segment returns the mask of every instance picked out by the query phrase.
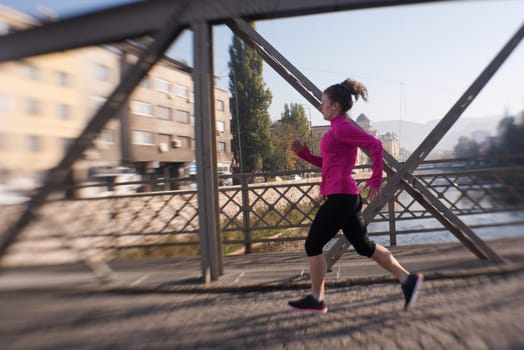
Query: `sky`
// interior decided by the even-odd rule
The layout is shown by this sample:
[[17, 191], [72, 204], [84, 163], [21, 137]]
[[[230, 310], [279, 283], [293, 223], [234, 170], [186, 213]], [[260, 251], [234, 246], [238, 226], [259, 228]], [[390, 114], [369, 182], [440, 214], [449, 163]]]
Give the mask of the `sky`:
[[[257, 31], [279, 51], [321, 90], [348, 77], [360, 81], [369, 89], [369, 102], [358, 101], [350, 112], [353, 118], [364, 112], [373, 122], [395, 120], [423, 123], [442, 118], [509, 39], [524, 23], [524, 0], [471, 0], [348, 11], [326, 14], [257, 22]], [[461, 118], [500, 117], [505, 114], [518, 115], [524, 110], [524, 43], [521, 43], [464, 113]], [[318, 111], [296, 92], [269, 65], [264, 66], [264, 81], [274, 97], [269, 111], [273, 120], [279, 119], [286, 103], [302, 103], [313, 125], [327, 125]], [[76, 0], [68, 2], [61, 0], [0, 0], [0, 4], [34, 14], [41, 8], [50, 9], [63, 18], [95, 9], [117, 5], [131, 1]], [[228, 50], [233, 35], [226, 26], [216, 26], [213, 31], [215, 75], [219, 76], [218, 87], [228, 89]], [[192, 33], [186, 30], [170, 48], [169, 55], [192, 63]]]

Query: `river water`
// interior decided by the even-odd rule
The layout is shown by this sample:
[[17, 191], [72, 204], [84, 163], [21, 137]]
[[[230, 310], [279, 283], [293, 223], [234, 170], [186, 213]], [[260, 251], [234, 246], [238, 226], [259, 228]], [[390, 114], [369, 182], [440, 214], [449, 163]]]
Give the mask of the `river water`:
[[[471, 227], [475, 225], [495, 225], [493, 226], [472, 228], [472, 231], [481, 238], [487, 240], [524, 236], [524, 212], [504, 212], [500, 213], [480, 214], [475, 215], [461, 216], [460, 219], [466, 224]], [[406, 245], [436, 243], [457, 242], [457, 238], [440, 224], [436, 219], [417, 219], [419, 220], [397, 221], [396, 226], [397, 230], [413, 230], [420, 229], [435, 228], [436, 230], [432, 232], [401, 234], [397, 234], [397, 245]], [[375, 232], [379, 232], [388, 231], [388, 223], [373, 223], [369, 225], [368, 229], [371, 235]], [[389, 236], [374, 236], [371, 238], [378, 243], [384, 245], [389, 245]], [[507, 224], [512, 222], [516, 223], [512, 225]], [[439, 226], [443, 229], [438, 230]]]

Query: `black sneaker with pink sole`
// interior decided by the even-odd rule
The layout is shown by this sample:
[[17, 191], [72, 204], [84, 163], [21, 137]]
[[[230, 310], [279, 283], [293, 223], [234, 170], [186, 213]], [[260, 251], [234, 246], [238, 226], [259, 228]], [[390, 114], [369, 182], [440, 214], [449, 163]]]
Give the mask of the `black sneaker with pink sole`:
[[404, 310], [409, 310], [414, 304], [416, 300], [418, 291], [422, 285], [424, 278], [422, 274], [418, 273], [419, 274], [410, 274], [402, 285], [402, 290], [404, 294], [405, 300]]

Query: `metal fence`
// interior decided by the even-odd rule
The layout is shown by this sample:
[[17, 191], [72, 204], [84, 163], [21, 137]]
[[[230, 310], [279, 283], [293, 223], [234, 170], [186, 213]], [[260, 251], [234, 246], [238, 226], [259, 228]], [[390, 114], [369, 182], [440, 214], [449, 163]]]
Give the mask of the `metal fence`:
[[[76, 261], [80, 256], [91, 255], [103, 256], [104, 261], [119, 258], [199, 255], [199, 231], [197, 193], [191, 178], [165, 180], [154, 184], [158, 188], [174, 188], [170, 190], [119, 195], [109, 195], [70, 199], [52, 198], [41, 208], [36, 217], [10, 249], [3, 263], [10, 265], [37, 264]], [[319, 192], [319, 172], [303, 171], [231, 175], [233, 185], [219, 187], [219, 202], [224, 254], [253, 252], [255, 246], [265, 246], [303, 240], [318, 208], [323, 199]], [[473, 229], [493, 228], [494, 232], [503, 226], [524, 226], [524, 166], [521, 157], [508, 159], [465, 159], [425, 162], [417, 169], [416, 175], [447, 207]], [[423, 235], [429, 241], [440, 232], [445, 231], [429, 212], [400, 188], [391, 200], [369, 224], [369, 235], [386, 239], [385, 245], [397, 245], [400, 237], [414, 234]], [[8, 225], [21, 209], [14, 206], [0, 207], [2, 220]], [[360, 184], [369, 176], [369, 167], [356, 167], [354, 176]], [[119, 186], [141, 186], [141, 183], [112, 184], [111, 191], [117, 191]], [[85, 187], [74, 189], [80, 193]], [[227, 176], [220, 176], [222, 182]]]

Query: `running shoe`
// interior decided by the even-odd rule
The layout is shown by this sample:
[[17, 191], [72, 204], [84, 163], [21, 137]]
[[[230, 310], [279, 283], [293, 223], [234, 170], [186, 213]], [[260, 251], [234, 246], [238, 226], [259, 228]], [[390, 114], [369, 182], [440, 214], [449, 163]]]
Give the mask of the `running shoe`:
[[407, 310], [413, 306], [416, 300], [417, 296], [418, 289], [422, 286], [423, 278], [424, 278], [422, 274], [410, 274], [402, 285], [402, 290], [404, 294], [405, 300], [404, 310], [408, 311]]
[[288, 306], [293, 309], [299, 311], [311, 312], [326, 313], [328, 309], [324, 301], [319, 301], [311, 295], [307, 295], [307, 296], [301, 299], [293, 301], [288, 301]]

